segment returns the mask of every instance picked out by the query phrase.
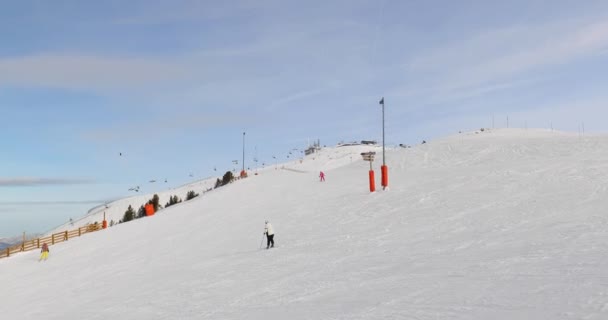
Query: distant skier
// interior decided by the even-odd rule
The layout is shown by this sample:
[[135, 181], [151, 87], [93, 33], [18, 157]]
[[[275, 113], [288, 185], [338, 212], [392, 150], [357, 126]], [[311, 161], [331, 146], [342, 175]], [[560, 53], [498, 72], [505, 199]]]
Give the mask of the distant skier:
[[43, 243], [41, 251], [41, 255], [39, 261], [44, 260], [46, 261], [48, 257], [49, 251], [49, 249], [47, 243]]
[[325, 175], [323, 171], [321, 171], [319, 177], [320, 177], [320, 181], [323, 182], [325, 181]]
[[265, 231], [264, 233], [267, 237], [267, 249], [274, 247], [274, 232], [272, 226], [267, 219], [265, 222]]

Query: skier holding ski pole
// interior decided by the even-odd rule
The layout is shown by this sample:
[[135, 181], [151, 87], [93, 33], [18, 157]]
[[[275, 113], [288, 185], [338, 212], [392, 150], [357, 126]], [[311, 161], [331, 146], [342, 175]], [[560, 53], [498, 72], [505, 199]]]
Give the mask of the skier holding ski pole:
[[266, 249], [268, 249], [274, 247], [274, 232], [272, 226], [267, 219], [265, 222], [265, 229], [264, 234], [266, 235], [267, 239], [267, 245]]

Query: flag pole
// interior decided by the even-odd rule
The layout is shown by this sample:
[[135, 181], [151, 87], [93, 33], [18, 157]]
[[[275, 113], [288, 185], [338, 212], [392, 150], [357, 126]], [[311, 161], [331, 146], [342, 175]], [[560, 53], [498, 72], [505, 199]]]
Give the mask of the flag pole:
[[382, 106], [382, 142], [383, 160], [383, 164], [381, 167], [382, 179], [381, 183], [385, 191], [388, 187], [388, 167], [386, 166], [385, 149], [385, 105], [384, 98], [383, 96], [379, 102]]

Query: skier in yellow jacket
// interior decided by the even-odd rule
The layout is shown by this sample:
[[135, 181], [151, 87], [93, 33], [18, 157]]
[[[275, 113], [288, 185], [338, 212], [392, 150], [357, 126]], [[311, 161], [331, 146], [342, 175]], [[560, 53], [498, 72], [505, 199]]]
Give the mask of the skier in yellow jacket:
[[41, 251], [41, 255], [39, 261], [44, 260], [46, 261], [48, 257], [49, 251], [49, 249], [47, 243], [43, 243]]

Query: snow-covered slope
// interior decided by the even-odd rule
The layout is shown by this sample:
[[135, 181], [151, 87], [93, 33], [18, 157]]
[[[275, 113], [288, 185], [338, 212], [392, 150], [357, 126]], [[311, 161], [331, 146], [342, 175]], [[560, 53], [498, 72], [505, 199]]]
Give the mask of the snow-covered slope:
[[[0, 299], [3, 319], [447, 319], [608, 319], [608, 220], [604, 212], [608, 206], [608, 136], [583, 136], [539, 130], [510, 129], [456, 135], [409, 149], [387, 148], [390, 190], [368, 193], [367, 166], [358, 153], [382, 148], [365, 146], [330, 148], [300, 161], [268, 167], [258, 175], [212, 191], [193, 200], [160, 211], [157, 215], [123, 224], [51, 247], [50, 260], [39, 263], [35, 251], [0, 260]], [[277, 249], [259, 250], [265, 218], [273, 222]], [[318, 182], [318, 170], [325, 170], [327, 182]], [[381, 157], [374, 166], [378, 172]]]
[[[86, 225], [92, 223], [97, 222], [101, 223], [105, 217], [108, 222], [113, 221], [117, 224], [122, 218], [130, 205], [137, 212], [140, 206], [144, 205], [152, 198], [154, 194], [137, 194], [137, 195], [107, 203], [93, 208], [84, 216], [71, 222], [66, 223], [55, 228], [47, 232], [47, 235], [67, 230], [72, 230]], [[164, 191], [156, 193], [159, 197], [159, 203], [163, 206], [168, 202], [171, 196], [177, 196], [184, 201], [188, 192], [193, 191], [201, 196], [214, 187], [217, 178], [208, 178], [197, 181], [175, 188], [168, 189]]]
[[[382, 148], [378, 146], [372, 146], [361, 145], [355, 146], [322, 149], [316, 153], [289, 162], [277, 164], [270, 164], [262, 168], [251, 170], [248, 174], [250, 178], [256, 178], [261, 174], [267, 174], [274, 170], [281, 170], [299, 173], [313, 174], [317, 174], [322, 170], [329, 170], [344, 166], [355, 161], [361, 161], [360, 152], [378, 151]], [[84, 216], [71, 222], [66, 223], [55, 228], [47, 232], [47, 235], [68, 230], [72, 230], [96, 222], [101, 222], [105, 218], [108, 222], [113, 221], [117, 223], [122, 219], [129, 205], [136, 211], [150, 200], [155, 194], [139, 194], [134, 196], [107, 203], [93, 208]], [[214, 177], [197, 181], [156, 193], [159, 197], [159, 203], [163, 206], [168, 202], [171, 196], [177, 196], [184, 201], [188, 192], [193, 191], [201, 196], [206, 196], [208, 192], [212, 192], [217, 179], [222, 177]]]

